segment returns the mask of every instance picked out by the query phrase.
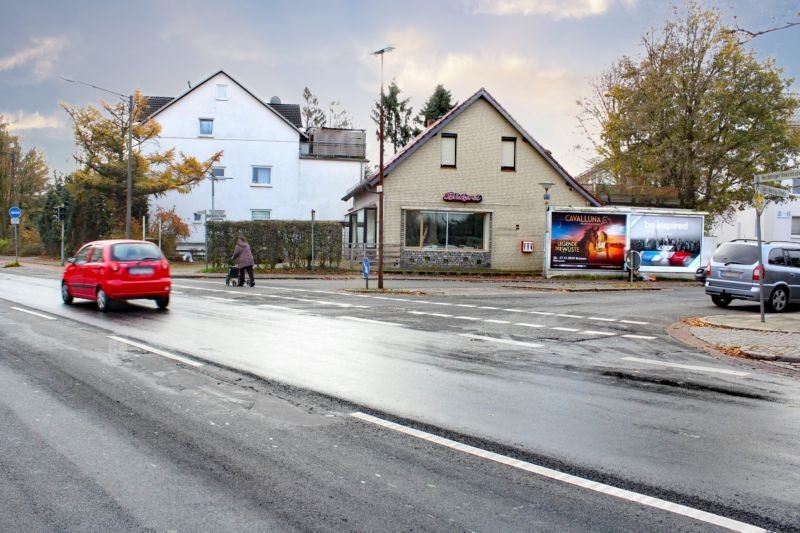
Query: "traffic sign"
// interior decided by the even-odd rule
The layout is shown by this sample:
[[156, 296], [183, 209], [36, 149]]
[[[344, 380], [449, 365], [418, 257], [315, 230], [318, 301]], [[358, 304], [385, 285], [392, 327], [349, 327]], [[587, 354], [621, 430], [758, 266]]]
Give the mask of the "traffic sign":
[[791, 169], [791, 170], [775, 172], [757, 175], [755, 177], [763, 181], [768, 180], [774, 180], [792, 178], [800, 178], [800, 169]]
[[756, 193], [756, 194], [753, 199], [753, 202], [755, 206], [758, 213], [759, 214], [763, 213], [764, 207], [765, 207], [765, 203], [764, 196], [760, 193]]
[[20, 218], [18, 217], [12, 217], [10, 220], [11, 225], [19, 225], [20, 222]]
[[362, 274], [365, 279], [368, 279], [370, 272], [370, 262], [368, 258], [369, 257], [364, 257], [362, 264]]
[[9, 216], [12, 218], [20, 218], [22, 213], [21, 209], [18, 207], [14, 206], [14, 207], [9, 208]]
[[760, 193], [765, 194], [769, 196], [775, 196], [783, 198], [788, 198], [790, 195], [790, 191], [782, 188], [759, 184], [758, 187]]

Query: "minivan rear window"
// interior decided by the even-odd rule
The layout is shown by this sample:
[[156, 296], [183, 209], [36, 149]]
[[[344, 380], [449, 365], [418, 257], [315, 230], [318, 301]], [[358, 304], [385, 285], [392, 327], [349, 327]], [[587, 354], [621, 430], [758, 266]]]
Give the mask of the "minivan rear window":
[[728, 242], [719, 246], [712, 256], [712, 261], [719, 263], [730, 264], [735, 264], [752, 265], [758, 262], [758, 248], [752, 245], [741, 243]]
[[112, 260], [121, 261], [161, 260], [162, 256], [160, 249], [154, 244], [150, 243], [120, 243], [112, 245], [111, 254]]

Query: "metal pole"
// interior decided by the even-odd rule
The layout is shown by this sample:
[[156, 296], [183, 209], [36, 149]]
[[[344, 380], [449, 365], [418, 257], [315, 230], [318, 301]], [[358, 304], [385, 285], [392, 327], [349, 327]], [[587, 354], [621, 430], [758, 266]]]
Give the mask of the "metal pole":
[[[542, 276], [545, 280], [547, 277], [548, 263], [547, 258], [548, 260], [549, 238], [548, 215], [549, 206], [547, 200], [545, 200], [545, 205], [544, 214], [545, 218], [544, 222], [545, 226], [545, 236], [543, 246], [543, 271]], [[547, 197], [547, 192], [545, 194]]]
[[142, 240], [146, 240], [146, 216], [143, 216], [142, 219]]
[[61, 222], [61, 244], [60, 248], [61, 256], [61, 266], [65, 266], [64, 240], [65, 242], [65, 226], [66, 214], [64, 211], [66, 207], [62, 204], [61, 208], [64, 213], [64, 218]]
[[313, 272], [314, 269], [315, 252], [314, 239], [314, 232], [315, 214], [315, 210], [312, 209], [311, 212], [311, 263], [310, 267]]
[[159, 218], [158, 233], [158, 243], [159, 249], [162, 249], [162, 222]]
[[[761, 221], [761, 212], [757, 205], [756, 208], [756, 233], [758, 249], [759, 288], [760, 321], [764, 324], [765, 320], [764, 285], [765, 270], [763, 266], [762, 255], [762, 244]], [[760, 190], [760, 177], [756, 176], [754, 178], [756, 189], [756, 195]]]
[[380, 187], [379, 196], [378, 222], [379, 228], [378, 241], [378, 288], [383, 290], [384, 286], [383, 280], [384, 252], [384, 193], [383, 189], [384, 173], [384, 90], [383, 73], [384, 57], [385, 53], [381, 53], [381, 89], [380, 98], [379, 155], [379, 183]]
[[13, 227], [14, 227], [14, 231], [15, 251], [15, 264], [19, 263], [18, 258], [18, 225], [15, 224]]
[[126, 224], [125, 235], [127, 239], [131, 238], [132, 199], [132, 134], [134, 109], [133, 104], [133, 95], [129, 95], [129, 118], [128, 131], [127, 148], [128, 152], [127, 171], [127, 182], [126, 205]]

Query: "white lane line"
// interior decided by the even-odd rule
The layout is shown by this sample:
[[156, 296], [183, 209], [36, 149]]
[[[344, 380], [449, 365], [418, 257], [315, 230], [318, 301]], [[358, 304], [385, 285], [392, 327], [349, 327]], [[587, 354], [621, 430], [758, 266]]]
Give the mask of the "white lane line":
[[431, 313], [428, 315], [433, 316], [445, 318], [450, 318], [454, 315], [447, 314], [437, 313]]
[[580, 315], [564, 314], [557, 314], [554, 316], [569, 318], [582, 319], [586, 317]]
[[432, 305], [449, 306], [455, 305], [453, 304], [445, 302], [426, 302]]
[[572, 332], [576, 332], [580, 330], [578, 328], [558, 327], [552, 327], [549, 329], [560, 331]]
[[481, 340], [503, 344], [535, 348], [540, 348], [544, 346], [540, 344], [518, 341], [507, 339], [503, 339], [492, 337], [463, 333], [459, 335], [468, 338], [477, 340]]
[[590, 320], [602, 321], [607, 322], [614, 322], [617, 320], [612, 318], [599, 317], [591, 316], [587, 318]]
[[442, 446], [547, 478], [606, 495], [684, 516], [700, 521], [744, 533], [766, 533], [764, 529], [749, 524], [697, 509], [597, 482], [524, 461], [516, 459], [448, 439], [381, 419], [361, 412], [350, 413], [354, 418]]
[[479, 306], [480, 309], [496, 310], [500, 310], [501, 309], [497, 307], [487, 306]]
[[452, 318], [464, 320], [477, 321], [481, 320], [481, 319], [477, 317], [463, 316], [456, 316]]
[[455, 304], [455, 306], [460, 307], [471, 308], [475, 308], [479, 307], [477, 305], [469, 304]]
[[598, 335], [609, 336], [613, 336], [617, 333], [591, 330], [585, 330], [580, 332], [581, 334]]
[[507, 324], [511, 323], [509, 321], [493, 319], [483, 319], [483, 321], [488, 323], [503, 324]]
[[654, 360], [645, 359], [634, 357], [623, 357], [622, 360], [675, 368], [679, 368], [683, 369], [732, 375], [742, 377], [750, 374], [747, 372], [737, 371], [718, 368], [690, 365]]
[[621, 337], [636, 339], [647, 340], [652, 340], [657, 338], [658, 337], [652, 336], [639, 335], [629, 334], [625, 334]]
[[523, 323], [514, 323], [514, 325], [527, 327], [534, 328], [544, 328], [547, 326], [539, 324]]
[[618, 322], [629, 324], [642, 325], [646, 325], [650, 324], [649, 322], [632, 320], [621, 320]]
[[171, 293], [172, 294], [176, 294], [180, 295], [184, 294], [184, 292], [172, 290]]
[[29, 310], [22, 308], [12, 306], [11, 309], [12, 309], [25, 313], [32, 315], [38, 316], [38, 317], [50, 320], [56, 320], [56, 318], [51, 316]]
[[207, 296], [206, 299], [210, 299], [214, 300], [230, 302], [235, 302], [238, 300], [237, 299], [221, 297], [213, 296]]
[[412, 311], [408, 311], [408, 313], [416, 315], [427, 315], [430, 313], [425, 312], [410, 310]]
[[285, 306], [281, 306], [268, 304], [259, 304], [256, 308], [261, 308], [278, 310], [294, 312], [299, 313], [305, 313], [305, 310], [293, 308]]
[[204, 366], [202, 363], [177, 355], [137, 342], [113, 335], [111, 335], [107, 338], [126, 344], [130, 345], [173, 360], [187, 364], [194, 367], [199, 367]]
[[527, 313], [541, 315], [552, 315], [555, 313], [550, 312], [532, 311], [527, 311]]
[[521, 309], [509, 308], [504, 308], [503, 311], [510, 312], [515, 312], [524, 313], [525, 311]]
[[402, 326], [402, 324], [382, 321], [362, 318], [350, 316], [341, 316], [337, 318], [343, 319], [366, 323], [374, 324], [379, 325], [398, 326]]

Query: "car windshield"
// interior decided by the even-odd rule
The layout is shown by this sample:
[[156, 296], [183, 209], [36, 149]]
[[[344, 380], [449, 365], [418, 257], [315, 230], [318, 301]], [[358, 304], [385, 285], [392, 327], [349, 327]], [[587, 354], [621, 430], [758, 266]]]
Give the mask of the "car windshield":
[[758, 247], [748, 244], [731, 242], [722, 244], [715, 252], [712, 258], [713, 262], [728, 264], [734, 264], [751, 265], [757, 263], [758, 259]]
[[155, 260], [161, 259], [162, 255], [159, 249], [155, 244], [149, 243], [121, 243], [112, 245], [111, 254], [112, 261], [132, 261]]

